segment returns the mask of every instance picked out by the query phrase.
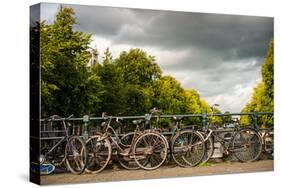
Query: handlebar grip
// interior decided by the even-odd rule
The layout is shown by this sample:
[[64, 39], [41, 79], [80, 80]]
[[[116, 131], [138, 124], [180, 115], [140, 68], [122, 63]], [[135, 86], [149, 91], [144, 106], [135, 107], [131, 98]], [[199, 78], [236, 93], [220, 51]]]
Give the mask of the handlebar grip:
[[62, 118], [58, 115], [53, 115], [49, 117], [44, 120], [56, 119], [55, 118], [59, 119]]

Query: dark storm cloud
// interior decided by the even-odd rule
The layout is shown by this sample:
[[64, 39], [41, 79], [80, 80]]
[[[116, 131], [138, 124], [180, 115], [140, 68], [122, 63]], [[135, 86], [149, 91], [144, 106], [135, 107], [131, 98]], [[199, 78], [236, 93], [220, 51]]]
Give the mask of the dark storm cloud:
[[130, 37], [130, 34], [123, 35], [115, 40], [118, 42], [125, 42], [141, 44], [149, 44], [159, 46], [166, 49], [175, 50], [192, 47], [198, 49], [207, 50], [223, 59], [231, 59], [251, 57], [263, 57], [266, 51], [268, 42], [273, 35], [273, 23], [271, 18], [250, 17], [240, 16], [221, 15], [207, 14], [166, 12], [166, 13], [160, 16], [149, 24], [145, 29], [146, 35], [140, 36], [141, 38]]
[[93, 32], [103, 36], [113, 36], [117, 34], [118, 32], [118, 28], [119, 28], [125, 23], [129, 24], [134, 22], [130, 19], [130, 16], [131, 12], [124, 9], [107, 8], [101, 7], [96, 7], [94, 8], [90, 6], [76, 6], [74, 7], [78, 20], [79, 20], [79, 24], [76, 28], [82, 31], [91, 33]]
[[239, 16], [216, 14], [209, 14], [167, 11], [158, 11], [137, 9], [117, 8], [93, 6], [75, 5], [63, 5], [73, 7], [75, 11], [79, 24], [75, 27], [83, 32], [95, 33], [100, 36], [107, 37], [117, 44], [121, 43], [139, 45], [147, 45], [156, 46], [160, 48], [172, 50], [195, 48], [201, 50], [209, 51], [210, 54], [219, 55], [222, 60], [234, 59], [252, 57], [264, 57], [269, 40], [273, 37], [273, 18], [266, 17], [244, 16]]
[[77, 17], [80, 24], [76, 27], [82, 31], [91, 33], [93, 32], [109, 37], [114, 37], [119, 31], [122, 26], [127, 25], [134, 25], [140, 20], [146, 21], [148, 19], [158, 14], [157, 12], [148, 10], [129, 9], [125, 8], [102, 7], [98, 6], [94, 6], [72, 5], [64, 5], [74, 8]]
[[[208, 14], [164, 11], [158, 11], [135, 9], [101, 7], [85, 6], [73, 6], [80, 24], [77, 28], [83, 31], [90, 32], [94, 32], [98, 35], [106, 37], [112, 40], [112, 42], [118, 44], [122, 43], [127, 44], [156, 46], [163, 49], [167, 49], [173, 51], [190, 48], [194, 49], [194, 56], [205, 56], [198, 60], [205, 64], [207, 59], [217, 63], [224, 61], [234, 62], [233, 60], [244, 58], [259, 57], [264, 57], [267, 49], [268, 42], [273, 36], [273, 19], [266, 17], [242, 16], [238, 16], [215, 14]], [[192, 61], [190, 64], [194, 64]]]
[[148, 29], [147, 33], [153, 36], [159, 35], [158, 39], [163, 39], [160, 40], [165, 47], [169, 48], [169, 46], [176, 48], [188, 47], [189, 46], [217, 51], [223, 51], [227, 52], [230, 50], [237, 50], [236, 54], [232, 54], [233, 57], [238, 56], [262, 56], [267, 44], [263, 42], [273, 36], [272, 29], [273, 22], [271, 18], [226, 15], [212, 14], [187, 13], [177, 12], [167, 12], [162, 16], [158, 18]]

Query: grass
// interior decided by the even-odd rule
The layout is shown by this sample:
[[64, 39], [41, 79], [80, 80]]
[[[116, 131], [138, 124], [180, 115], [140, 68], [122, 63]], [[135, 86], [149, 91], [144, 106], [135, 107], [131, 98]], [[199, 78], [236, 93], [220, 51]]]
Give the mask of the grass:
[[207, 162], [205, 163], [200, 163], [199, 166], [208, 167], [206, 166], [211, 166], [216, 163], [212, 162]]

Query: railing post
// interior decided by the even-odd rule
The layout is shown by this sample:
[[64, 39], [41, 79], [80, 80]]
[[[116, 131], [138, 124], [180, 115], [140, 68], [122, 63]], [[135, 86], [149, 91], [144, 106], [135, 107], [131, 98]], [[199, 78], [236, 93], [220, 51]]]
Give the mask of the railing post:
[[259, 128], [258, 123], [258, 112], [253, 112], [253, 119], [255, 128]]
[[202, 113], [202, 125], [204, 129], [206, 127], [207, 115], [206, 113]]
[[88, 138], [88, 128], [89, 116], [88, 115], [84, 115], [83, 118], [84, 125], [83, 126], [83, 136], [84, 140], [87, 140]]

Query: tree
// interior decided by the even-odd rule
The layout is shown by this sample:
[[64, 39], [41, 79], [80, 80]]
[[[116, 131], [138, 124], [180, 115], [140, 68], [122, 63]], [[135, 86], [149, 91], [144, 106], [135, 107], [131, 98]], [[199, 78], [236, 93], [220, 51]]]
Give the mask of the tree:
[[187, 113], [196, 114], [200, 114], [206, 112], [209, 107], [206, 102], [200, 99], [200, 95], [199, 94], [196, 90], [192, 89], [186, 89], [185, 92], [186, 101]]
[[262, 77], [264, 84], [265, 93], [264, 94], [264, 101], [263, 110], [273, 112], [274, 108], [274, 44], [273, 40], [271, 40], [265, 61], [263, 65], [262, 66]]
[[40, 28], [41, 66], [41, 97], [42, 115], [48, 115], [56, 113], [65, 116], [72, 113], [80, 117], [84, 113], [90, 113], [95, 112], [96, 108], [100, 102], [100, 98], [103, 93], [103, 87], [98, 76], [88, 71], [86, 65], [90, 57], [89, 53], [86, 52], [91, 40], [91, 35], [78, 31], [73, 30], [73, 26], [78, 23], [73, 9], [61, 6], [59, 11], [53, 24], [47, 25], [43, 22], [41, 23]]
[[137, 49], [132, 49], [127, 52], [123, 51], [115, 61], [117, 68], [121, 71], [121, 76], [124, 82], [124, 92], [126, 111], [125, 109], [126, 114], [131, 115], [137, 115], [142, 114], [148, 112], [152, 108], [153, 90], [153, 83], [161, 77], [161, 69], [157, 64], [154, 57], [148, 54], [140, 49], [136, 48]]
[[124, 112], [126, 108], [125, 103], [125, 97], [124, 88], [125, 86], [123, 78], [122, 78], [120, 69], [119, 69], [114, 61], [112, 56], [109, 50], [109, 48], [108, 47], [104, 53], [103, 62], [100, 66], [96, 66], [94, 72], [95, 70], [98, 76], [99, 76], [104, 87], [105, 92], [103, 94], [101, 98], [101, 109], [100, 113], [102, 112], [106, 112], [109, 114], [117, 115], [120, 112]]
[[122, 77], [123, 77], [125, 82], [129, 84], [142, 86], [147, 87], [152, 85], [153, 81], [159, 79], [161, 76], [161, 70], [159, 66], [157, 64], [154, 57], [141, 50], [142, 49], [135, 48], [137, 49], [132, 49], [128, 52], [124, 51], [120, 54], [120, 57], [116, 59], [117, 66], [121, 69], [122, 73]]
[[170, 76], [163, 76], [155, 82], [154, 91], [154, 97], [153, 95], [154, 101], [154, 106], [162, 110], [164, 114], [182, 114], [186, 112], [186, 108], [187, 102], [184, 89], [183, 89], [178, 81], [174, 78]]
[[[261, 70], [262, 76], [262, 80], [254, 89], [254, 91], [252, 97], [250, 101], [244, 108], [241, 112], [273, 112], [274, 110], [274, 43], [272, 39], [269, 44], [269, 48], [263, 65]], [[265, 115], [260, 118], [258, 123], [264, 126], [272, 126], [273, 124], [273, 120], [271, 116], [267, 116]], [[241, 123], [245, 125], [248, 124], [253, 123], [253, 121], [252, 117], [247, 116], [243, 116], [242, 118], [241, 116]]]

